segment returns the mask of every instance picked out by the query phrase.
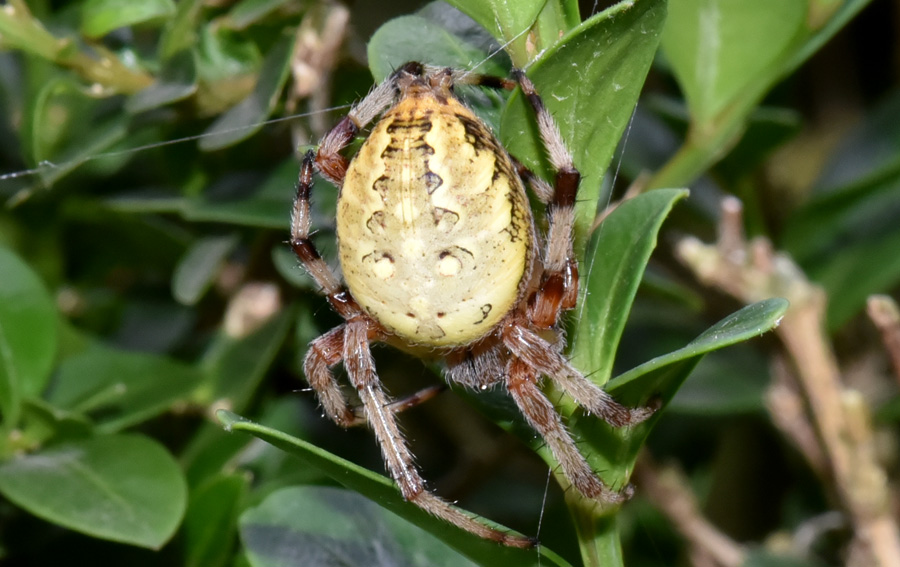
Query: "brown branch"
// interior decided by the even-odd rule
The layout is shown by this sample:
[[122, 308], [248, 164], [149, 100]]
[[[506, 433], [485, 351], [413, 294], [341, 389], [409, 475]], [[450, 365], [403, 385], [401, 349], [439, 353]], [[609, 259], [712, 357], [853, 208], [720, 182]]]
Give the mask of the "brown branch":
[[659, 467], [645, 450], [637, 461], [634, 477], [641, 490], [669, 519], [675, 528], [687, 541], [691, 548], [688, 553], [693, 557], [692, 564], [714, 567], [740, 567], [745, 561], [745, 551], [742, 546], [720, 531], [702, 515], [695, 497], [682, 472], [675, 465]]
[[881, 334], [883, 343], [891, 361], [896, 380], [900, 383], [900, 309], [891, 297], [883, 295], [873, 295], [868, 298], [867, 311], [870, 318], [879, 330]]
[[[758, 239], [748, 243], [742, 235], [739, 200], [731, 197], [724, 200], [719, 242], [714, 246], [705, 245], [693, 238], [683, 239], [678, 246], [678, 252], [683, 262], [693, 270], [701, 282], [721, 289], [743, 302], [750, 303], [774, 296], [786, 297], [792, 304], [776, 331], [791, 359], [793, 371], [810, 410], [810, 428], [816, 431], [822, 455], [826, 457], [835, 492], [853, 524], [855, 539], [850, 546], [857, 565], [891, 567], [900, 565], [900, 535], [895, 521], [890, 514], [890, 496], [884, 471], [875, 456], [871, 422], [866, 405], [857, 393], [844, 388], [836, 358], [825, 331], [824, 319], [827, 299], [824, 290], [810, 282], [788, 256], [774, 252], [768, 240]], [[799, 432], [796, 425], [785, 433], [793, 438]], [[808, 448], [803, 454], [818, 461], [813, 451]], [[803, 444], [809, 443], [805, 432]], [[821, 464], [810, 461], [814, 468]], [[776, 417], [776, 424], [783, 425]]]

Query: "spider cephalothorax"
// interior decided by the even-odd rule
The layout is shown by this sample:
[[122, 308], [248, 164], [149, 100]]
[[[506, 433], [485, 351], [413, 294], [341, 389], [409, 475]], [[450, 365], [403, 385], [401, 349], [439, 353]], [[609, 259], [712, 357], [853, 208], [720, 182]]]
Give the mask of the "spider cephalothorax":
[[[575, 446], [561, 419], [539, 387], [542, 379], [548, 378], [590, 412], [617, 426], [637, 423], [649, 416], [652, 410], [624, 408], [569, 364], [560, 351], [559, 314], [575, 306], [578, 281], [577, 264], [572, 252], [573, 206], [580, 177], [555, 125], [525, 74], [517, 72], [514, 81], [409, 62], [378, 86], [323, 138], [316, 152], [308, 152], [303, 160], [292, 219], [292, 248], [345, 322], [312, 342], [303, 367], [329, 418], [345, 426], [368, 422], [380, 443], [387, 467], [405, 498], [431, 513], [480, 536], [514, 546], [533, 545], [532, 539], [507, 534], [480, 523], [426, 490], [394, 415], [407, 404], [392, 402], [378, 380], [369, 345], [378, 341], [416, 352], [444, 355], [447, 380], [474, 388], [503, 384], [529, 423], [542, 436], [574, 486], [585, 496], [607, 502], [622, 501], [629, 493], [611, 490], [597, 478]], [[557, 179], [551, 187], [510, 156], [484, 124], [452, 94], [454, 82], [509, 89], [518, 85], [531, 103]], [[339, 188], [337, 226], [340, 259], [346, 287], [331, 271], [310, 242], [309, 195], [316, 169]], [[360, 416], [348, 405], [330, 368], [342, 362], [363, 403]], [[546, 206], [547, 232], [539, 239], [525, 190], [526, 182]], [[351, 162], [340, 153], [360, 130], [384, 112]]]

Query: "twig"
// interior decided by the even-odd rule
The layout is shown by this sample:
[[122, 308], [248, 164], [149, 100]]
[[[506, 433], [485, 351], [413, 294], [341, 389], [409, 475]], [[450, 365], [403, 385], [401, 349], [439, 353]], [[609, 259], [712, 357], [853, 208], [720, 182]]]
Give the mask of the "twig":
[[692, 564], [714, 567], [740, 567], [745, 561], [745, 551], [742, 546], [721, 532], [702, 515], [696, 500], [682, 472], [673, 465], [661, 467], [654, 462], [646, 451], [641, 454], [636, 466], [634, 476], [643, 493], [669, 518], [673, 525], [691, 545], [689, 553], [693, 557]]
[[886, 350], [890, 358], [896, 379], [900, 384], [900, 309], [891, 297], [883, 295], [873, 295], [868, 298], [867, 311], [870, 318], [879, 330]]
[[765, 399], [767, 408], [774, 423], [789, 439], [804, 456], [812, 469], [822, 481], [829, 483], [833, 482], [828, 460], [821, 447], [818, 436], [807, 415], [806, 404], [797, 388], [796, 381], [792, 376], [785, 360], [780, 356], [773, 361], [772, 368], [773, 382], [766, 393]]
[[811, 427], [817, 431], [822, 454], [826, 456], [836, 492], [854, 527], [854, 540], [851, 545], [855, 565], [894, 567], [900, 564], [900, 535], [895, 521], [890, 514], [890, 498], [885, 473], [875, 457], [871, 423], [866, 405], [858, 394], [843, 387], [838, 364], [824, 329], [826, 295], [822, 289], [808, 281], [798, 267], [785, 255], [774, 252], [768, 240], [757, 239], [749, 243], [742, 237], [740, 203], [735, 197], [724, 200], [719, 242], [714, 246], [705, 245], [693, 238], [683, 239], [678, 246], [678, 254], [703, 283], [720, 288], [743, 302], [750, 303], [772, 296], [783, 296], [792, 303], [777, 332], [791, 359], [794, 372], [810, 409]]

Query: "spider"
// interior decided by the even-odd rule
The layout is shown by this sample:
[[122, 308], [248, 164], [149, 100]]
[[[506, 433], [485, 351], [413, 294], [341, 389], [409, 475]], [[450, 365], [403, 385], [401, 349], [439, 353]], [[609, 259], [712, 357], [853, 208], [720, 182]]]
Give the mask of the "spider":
[[[579, 275], [572, 244], [575, 199], [580, 176], [555, 124], [530, 80], [519, 70], [508, 79], [409, 62], [377, 86], [303, 157], [293, 210], [290, 245], [301, 262], [345, 322], [310, 343], [303, 369], [327, 416], [343, 427], [367, 422], [374, 431], [389, 472], [406, 500], [471, 533], [509, 546], [530, 547], [536, 541], [487, 526], [427, 490], [396, 419], [396, 413], [417, 401], [391, 400], [379, 381], [369, 345], [384, 342], [420, 356], [443, 356], [445, 380], [475, 389], [503, 385], [531, 426], [543, 437], [571, 484], [586, 497], [609, 503], [622, 502], [632, 494], [631, 486], [620, 492], [607, 487], [587, 464], [540, 384], [546, 376], [589, 412], [618, 427], [639, 423], [654, 412], [649, 408], [627, 409], [573, 367], [561, 352], [564, 340], [559, 316], [576, 305]], [[531, 104], [556, 177], [552, 186], [511, 157], [481, 120], [454, 95], [454, 83], [512, 90], [518, 85]], [[338, 250], [345, 286], [331, 270], [310, 241], [310, 194], [316, 170], [339, 189], [337, 212]], [[341, 362], [362, 403], [361, 411], [352, 409], [330, 369]], [[546, 206], [546, 233], [539, 235], [525, 190], [526, 183]], [[351, 161], [340, 153], [358, 133], [382, 114]]]

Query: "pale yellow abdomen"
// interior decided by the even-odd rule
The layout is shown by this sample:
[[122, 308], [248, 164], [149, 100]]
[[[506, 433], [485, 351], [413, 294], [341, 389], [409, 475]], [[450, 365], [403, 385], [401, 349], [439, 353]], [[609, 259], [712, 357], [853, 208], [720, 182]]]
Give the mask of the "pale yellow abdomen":
[[381, 119], [350, 164], [338, 201], [337, 222], [340, 261], [347, 286], [358, 303], [388, 330], [413, 344], [439, 346], [463, 345], [484, 336], [513, 308], [520, 297], [523, 279], [531, 267], [534, 233], [531, 214], [524, 188], [509, 159], [491, 134], [470, 111], [452, 98], [439, 100], [428, 92], [407, 97]]

